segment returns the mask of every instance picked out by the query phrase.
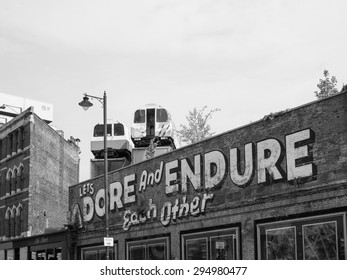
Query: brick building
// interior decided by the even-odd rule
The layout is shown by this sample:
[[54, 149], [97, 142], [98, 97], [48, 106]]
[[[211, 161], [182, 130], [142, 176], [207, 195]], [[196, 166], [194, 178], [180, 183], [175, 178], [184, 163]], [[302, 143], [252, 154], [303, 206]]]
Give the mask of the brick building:
[[[50, 244], [50, 238], [46, 237], [39, 239], [35, 237], [50, 232], [60, 232], [66, 222], [66, 214], [68, 206], [68, 186], [78, 183], [79, 173], [79, 149], [72, 141], [67, 141], [33, 112], [35, 108], [31, 107], [0, 127], [0, 259], [30, 259], [36, 256], [36, 249], [40, 251], [40, 258], [46, 257], [46, 249], [53, 248], [53, 258], [59, 258], [65, 254], [54, 236], [55, 245]], [[61, 239], [65, 242], [66, 234], [62, 234]]]
[[[111, 259], [346, 259], [347, 169], [347, 92], [339, 94], [279, 113], [267, 115], [261, 120], [140, 163], [109, 173], [110, 188], [109, 192], [110, 204], [109, 215], [110, 235], [116, 241], [110, 251]], [[69, 202], [70, 220], [77, 259], [105, 258], [103, 239], [105, 235], [105, 220], [103, 176], [70, 187]]]

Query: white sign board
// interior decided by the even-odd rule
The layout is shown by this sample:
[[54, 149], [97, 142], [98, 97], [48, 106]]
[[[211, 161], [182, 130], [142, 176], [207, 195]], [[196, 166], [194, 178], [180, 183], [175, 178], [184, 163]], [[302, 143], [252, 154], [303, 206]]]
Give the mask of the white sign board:
[[111, 237], [104, 237], [104, 246], [113, 247], [114, 245], [114, 239]]

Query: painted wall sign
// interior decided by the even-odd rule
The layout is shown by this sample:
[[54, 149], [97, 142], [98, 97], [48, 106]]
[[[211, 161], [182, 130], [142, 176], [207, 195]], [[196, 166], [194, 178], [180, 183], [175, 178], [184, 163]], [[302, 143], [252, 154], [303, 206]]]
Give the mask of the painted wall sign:
[[[311, 146], [315, 139], [312, 129], [306, 129], [285, 136], [284, 144], [274, 138], [265, 139], [256, 143], [245, 143], [242, 148], [232, 148], [226, 153], [219, 150], [208, 151], [203, 154], [194, 154], [191, 160], [187, 158], [175, 159], [167, 162], [161, 161], [157, 169], [152, 171], [144, 170], [124, 176], [122, 180], [111, 182], [109, 192], [110, 212], [123, 212], [123, 229], [128, 230], [133, 226], [138, 226], [152, 220], [158, 219], [163, 226], [167, 226], [172, 222], [176, 222], [183, 218], [194, 217], [206, 212], [208, 205], [212, 203], [215, 192], [219, 190], [227, 178], [233, 183], [224, 186], [225, 188], [234, 187], [242, 189], [248, 187], [252, 182], [261, 187], [277, 182], [290, 181], [301, 179], [313, 180], [316, 173]], [[82, 209], [83, 222], [92, 222], [95, 215], [101, 218], [105, 215], [104, 199], [105, 193], [103, 188], [96, 190], [91, 182], [82, 186], [79, 191], [82, 202]], [[149, 189], [153, 190], [155, 188], [156, 192], [167, 197], [167, 201], [159, 205], [154, 196], [150, 198], [144, 210], [130, 210], [131, 206], [137, 204], [141, 198]], [[281, 167], [286, 165], [286, 171]]]

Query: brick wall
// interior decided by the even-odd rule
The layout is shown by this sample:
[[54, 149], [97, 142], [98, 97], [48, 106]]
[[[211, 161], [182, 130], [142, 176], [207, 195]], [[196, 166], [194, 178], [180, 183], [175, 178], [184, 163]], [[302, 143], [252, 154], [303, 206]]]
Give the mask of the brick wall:
[[44, 122], [35, 115], [30, 134], [30, 140], [32, 147], [30, 154], [30, 178], [29, 225], [32, 229], [32, 234], [39, 234], [44, 232], [46, 228], [61, 228], [66, 222], [66, 214], [68, 206], [68, 186], [78, 183], [79, 173], [79, 163], [78, 148], [73, 144], [68, 142]]
[[[346, 186], [347, 182], [347, 93], [320, 100], [277, 114], [271, 114], [261, 120], [240, 128], [232, 130], [196, 144], [184, 147], [172, 152], [109, 174], [110, 197], [117, 202], [112, 204], [109, 218], [111, 231], [119, 245], [119, 258], [125, 259], [125, 240], [168, 233], [175, 243], [171, 242], [171, 258], [180, 258], [179, 233], [197, 228], [211, 228], [220, 226], [241, 224], [242, 259], [255, 259], [255, 224], [258, 220], [326, 211], [347, 206]], [[78, 207], [84, 219], [84, 232], [78, 236], [79, 245], [90, 244], [100, 242], [104, 232], [103, 195], [103, 176], [70, 187], [69, 209], [72, 214], [72, 221], [76, 220], [74, 216]], [[211, 199], [205, 200], [206, 206], [204, 213], [197, 215], [192, 214], [176, 221], [171, 218], [168, 224], [161, 222], [161, 210], [168, 201], [173, 208], [177, 198], [181, 204], [184, 200], [184, 196], [189, 203], [194, 200], [202, 206], [204, 195], [214, 195]], [[159, 183], [147, 186], [145, 190], [139, 191], [144, 174], [154, 174], [163, 164], [162, 178]], [[147, 219], [145, 223], [138, 222], [142, 211], [146, 212], [149, 208], [150, 199], [157, 206], [158, 214], [155, 219]], [[187, 183], [187, 192], [182, 191], [183, 183], [182, 173], [187, 174], [188, 168], [201, 175], [192, 177], [198, 190], [194, 189], [191, 183]], [[238, 167], [240, 175], [246, 167], [254, 166], [248, 180], [242, 178], [232, 179], [231, 175]], [[254, 149], [249, 163], [245, 163], [245, 144]], [[231, 152], [235, 148], [239, 149], [239, 165], [233, 165], [235, 154], [231, 158]], [[124, 227], [126, 216], [135, 222], [128, 229]], [[200, 160], [201, 172], [194, 163], [195, 159]], [[276, 159], [271, 166], [271, 158]], [[83, 216], [83, 212], [92, 214]], [[224, 163], [226, 172], [222, 171]], [[239, 187], [234, 181], [240, 182]], [[95, 207], [91, 213], [90, 207]]]

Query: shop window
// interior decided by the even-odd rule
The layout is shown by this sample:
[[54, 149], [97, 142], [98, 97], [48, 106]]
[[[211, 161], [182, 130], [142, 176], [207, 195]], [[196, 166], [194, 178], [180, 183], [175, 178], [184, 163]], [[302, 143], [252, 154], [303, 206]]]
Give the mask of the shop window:
[[34, 250], [30, 249], [30, 259], [33, 260], [62, 260], [62, 248], [60, 247], [56, 247], [52, 248], [48, 248], [39, 250]]
[[276, 260], [283, 259], [293, 260], [297, 259], [312, 260], [330, 260], [345, 259], [346, 244], [345, 239], [346, 232], [345, 217], [344, 213], [323, 215], [310, 217], [263, 224], [257, 225], [258, 251], [258, 259]]
[[183, 259], [194, 260], [233, 260], [240, 259], [240, 251], [239, 228], [229, 228], [225, 229], [206, 231], [201, 231], [193, 233], [181, 234], [182, 243], [182, 252]]
[[127, 249], [127, 259], [132, 260], [165, 260], [169, 259], [169, 237], [159, 237], [161, 238], [146, 239], [144, 240], [130, 241], [126, 243]]
[[[94, 246], [90, 247], [86, 247], [81, 249], [81, 259], [84, 260], [106, 260], [106, 247], [104, 246]], [[109, 247], [109, 259], [112, 260], [113, 260], [117, 259], [115, 255], [116, 249], [116, 245], [113, 247]]]

